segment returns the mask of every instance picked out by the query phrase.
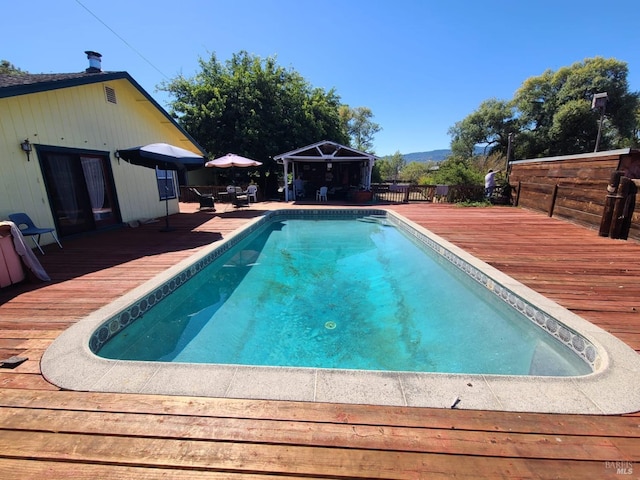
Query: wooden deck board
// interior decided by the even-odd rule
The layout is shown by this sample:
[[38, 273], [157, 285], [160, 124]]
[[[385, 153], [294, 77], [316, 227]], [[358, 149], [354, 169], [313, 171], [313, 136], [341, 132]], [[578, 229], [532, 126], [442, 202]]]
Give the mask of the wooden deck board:
[[619, 437], [635, 438], [640, 428], [637, 418], [630, 416], [597, 416], [526, 414], [507, 412], [460, 410], [454, 412], [444, 409], [423, 409], [380, 406], [363, 407], [358, 405], [270, 401], [219, 398], [183, 397], [152, 395], [104, 393], [85, 393], [81, 395], [67, 391], [44, 392], [40, 391], [23, 392], [7, 389], [0, 398], [0, 408], [21, 408], [28, 411], [41, 409], [121, 413], [144, 413], [152, 416], [161, 415], [226, 418], [237, 418], [263, 420], [312, 422], [319, 424], [335, 424], [427, 428], [446, 430], [450, 429], [489, 432], [518, 433], [530, 433], [552, 435]]
[[5, 430], [39, 432], [45, 424], [49, 432], [83, 435], [102, 435], [106, 436], [156, 438], [209, 441], [214, 430], [216, 442], [262, 443], [297, 446], [301, 445], [353, 449], [385, 450], [403, 452], [439, 453], [446, 448], [447, 453], [460, 455], [514, 457], [522, 456], [551, 459], [607, 461], [611, 458], [627, 458], [640, 448], [640, 439], [624, 437], [553, 435], [526, 433], [470, 431], [416, 427], [384, 426], [325, 423], [320, 430], [314, 422], [258, 419], [221, 418], [192, 416], [186, 417], [159, 415], [151, 417], [147, 414], [92, 412], [81, 411], [31, 410], [5, 408], [0, 413], [0, 422]]
[[[59, 391], [40, 376], [39, 359], [50, 342], [68, 326], [217, 239], [223, 237], [262, 212], [253, 208], [213, 214], [182, 204], [183, 213], [171, 217], [175, 232], [159, 233], [157, 223], [62, 242], [65, 247], [47, 246], [41, 261], [53, 280], [49, 283], [25, 283], [0, 290], [0, 353], [28, 356], [29, 360], [13, 370], [0, 369], [0, 478], [60, 478], [74, 471], [74, 478], [249, 478], [471, 478], [620, 478], [613, 462], [632, 462], [634, 479], [640, 471], [640, 415], [616, 416], [556, 415], [437, 409]], [[478, 209], [438, 205], [407, 204], [389, 207], [448, 240], [640, 349], [640, 244], [599, 238], [597, 232], [521, 209], [503, 207]]]
[[41, 432], [6, 432], [0, 439], [0, 446], [5, 456], [14, 458], [27, 453], [31, 459], [48, 461], [54, 458], [76, 463], [104, 463], [132, 467], [243, 472], [277, 475], [309, 475], [324, 478], [407, 479], [424, 478], [449, 478], [453, 475], [464, 478], [531, 478], [539, 472], [554, 472], [554, 478], [561, 478], [569, 472], [584, 473], [584, 467], [598, 465], [598, 461], [550, 460], [522, 457], [518, 458], [500, 457], [473, 457], [438, 453], [427, 456], [421, 453], [383, 450], [367, 450], [355, 448], [333, 448], [249, 443], [221, 442], [214, 440], [197, 441], [174, 438], [164, 439], [121, 437], [110, 437]]
[[320, 480], [322, 477], [298, 476], [282, 476], [267, 474], [249, 474], [245, 472], [218, 472], [209, 470], [203, 471], [192, 469], [178, 469], [135, 467], [95, 463], [85, 463], [54, 461], [7, 459], [0, 458], [0, 478], [15, 478], [18, 471], [20, 480], [41, 480], [45, 478], [72, 478], [76, 480], [155, 480], [160, 478], [175, 480], [274, 480], [282, 479], [291, 480]]

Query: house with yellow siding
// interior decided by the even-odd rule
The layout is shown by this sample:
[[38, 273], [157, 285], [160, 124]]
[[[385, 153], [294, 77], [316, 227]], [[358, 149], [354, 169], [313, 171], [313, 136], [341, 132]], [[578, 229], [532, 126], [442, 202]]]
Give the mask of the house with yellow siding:
[[[161, 217], [165, 215], [167, 197], [169, 214], [178, 212], [178, 179], [183, 184], [189, 184], [189, 175], [197, 176], [198, 172], [164, 172], [130, 164], [116, 155], [117, 150], [155, 143], [167, 143], [204, 155], [204, 149], [126, 72], [105, 72], [101, 70], [100, 54], [86, 51], [90, 67], [81, 73], [41, 74], [0, 74], [0, 220], [8, 219], [8, 215], [15, 212], [26, 212], [38, 226], [55, 226], [58, 236], [62, 238], [137, 220]], [[50, 236], [43, 236], [43, 243], [54, 241]]]

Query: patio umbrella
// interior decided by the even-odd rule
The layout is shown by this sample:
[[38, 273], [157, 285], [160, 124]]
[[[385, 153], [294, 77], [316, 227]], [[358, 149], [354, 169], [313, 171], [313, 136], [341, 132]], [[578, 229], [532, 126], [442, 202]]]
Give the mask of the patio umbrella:
[[231, 168], [232, 167], [253, 167], [262, 165], [262, 163], [236, 154], [229, 153], [214, 160], [211, 160], [205, 163], [205, 167]]
[[232, 183], [235, 184], [233, 177], [235, 173], [235, 167], [245, 168], [250, 167], [256, 167], [262, 165], [262, 163], [233, 153], [229, 153], [225, 155], [205, 163], [205, 167], [232, 168]]
[[[185, 149], [164, 143], [154, 143], [147, 145], [119, 150], [117, 152], [117, 156], [126, 160], [130, 163], [136, 165], [154, 169], [171, 170], [193, 170], [203, 168], [205, 159], [202, 155], [197, 154]], [[168, 196], [169, 195], [165, 194], [166, 213], [165, 222], [165, 228], [161, 231], [168, 231], [173, 230], [169, 227]], [[168, 179], [165, 175], [165, 187], [168, 192]]]

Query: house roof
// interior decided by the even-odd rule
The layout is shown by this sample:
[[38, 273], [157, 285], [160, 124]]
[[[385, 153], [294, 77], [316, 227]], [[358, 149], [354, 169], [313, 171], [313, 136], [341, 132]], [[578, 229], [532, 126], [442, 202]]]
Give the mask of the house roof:
[[343, 161], [352, 161], [375, 160], [379, 158], [374, 155], [364, 152], [330, 141], [325, 140], [288, 152], [272, 157], [281, 164], [284, 161], [327, 162], [326, 161], [338, 162]]
[[32, 74], [28, 73], [8, 74], [0, 74], [0, 98], [5, 98], [79, 86], [118, 80], [126, 80], [141, 94], [170, 122], [185, 135], [202, 154], [206, 156], [206, 152], [190, 134], [186, 132], [164, 108], [125, 71], [113, 72], [98, 72], [57, 73]]
[[0, 74], [0, 98], [4, 98], [9, 97], [83, 85], [113, 80], [124, 79], [128, 80], [144, 94], [143, 90], [127, 72], [107, 72], [91, 73], [82, 72], [78, 73], [54, 73], [32, 74], [28, 73], [8, 74]]

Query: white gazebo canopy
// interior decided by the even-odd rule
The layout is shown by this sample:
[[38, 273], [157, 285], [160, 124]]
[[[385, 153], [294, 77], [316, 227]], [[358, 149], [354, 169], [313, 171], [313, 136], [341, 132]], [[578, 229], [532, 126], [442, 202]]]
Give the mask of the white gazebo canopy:
[[[285, 183], [289, 173], [293, 173], [293, 178], [301, 177], [310, 177], [320, 183], [334, 185], [334, 188], [344, 188], [355, 187], [370, 190], [372, 170], [377, 156], [364, 152], [330, 141], [322, 141], [294, 150], [273, 157], [277, 162], [283, 164]], [[285, 201], [289, 201], [289, 189], [285, 184]], [[334, 180], [334, 173], [339, 172]]]

